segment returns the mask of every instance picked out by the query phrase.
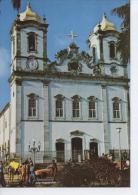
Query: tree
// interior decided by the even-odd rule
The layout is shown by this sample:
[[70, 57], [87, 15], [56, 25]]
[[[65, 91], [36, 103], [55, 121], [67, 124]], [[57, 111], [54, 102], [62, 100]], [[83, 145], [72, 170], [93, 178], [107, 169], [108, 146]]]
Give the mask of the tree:
[[120, 54], [121, 60], [123, 64], [128, 64], [130, 60], [130, 3], [128, 3], [126, 4], [121, 6], [113, 9], [112, 11], [114, 15], [115, 14], [118, 15], [123, 20], [121, 24], [121, 32], [119, 34], [117, 45], [117, 50]]
[[12, 5], [14, 9], [17, 9], [18, 13], [21, 6], [21, 0], [11, 0]]
[[[19, 14], [19, 10], [21, 6], [21, 0], [11, 0], [11, 1], [13, 8], [17, 10]], [[0, 0], [0, 4], [2, 1], [3, 0]], [[1, 10], [0, 9], [0, 11], [1, 11]]]

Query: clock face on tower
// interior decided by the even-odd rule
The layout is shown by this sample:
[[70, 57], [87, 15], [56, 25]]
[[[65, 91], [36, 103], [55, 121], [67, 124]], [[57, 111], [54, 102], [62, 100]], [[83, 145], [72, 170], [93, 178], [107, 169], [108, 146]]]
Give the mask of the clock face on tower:
[[26, 68], [32, 70], [37, 70], [39, 66], [38, 61], [34, 56], [29, 56], [28, 60], [27, 58]]

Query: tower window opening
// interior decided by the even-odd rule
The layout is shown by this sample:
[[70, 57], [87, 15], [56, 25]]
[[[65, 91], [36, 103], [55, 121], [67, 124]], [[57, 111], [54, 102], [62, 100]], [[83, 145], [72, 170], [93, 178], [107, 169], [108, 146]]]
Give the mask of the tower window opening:
[[13, 55], [15, 55], [15, 37], [13, 37]]
[[94, 64], [96, 61], [96, 48], [94, 46], [92, 49], [93, 61]]
[[36, 39], [37, 37], [35, 33], [34, 32], [30, 32], [28, 35], [28, 51], [31, 52], [36, 51], [37, 50], [36, 43]]
[[110, 53], [110, 57], [111, 59], [115, 58], [115, 43], [111, 42], [113, 43], [110, 43], [109, 47]]

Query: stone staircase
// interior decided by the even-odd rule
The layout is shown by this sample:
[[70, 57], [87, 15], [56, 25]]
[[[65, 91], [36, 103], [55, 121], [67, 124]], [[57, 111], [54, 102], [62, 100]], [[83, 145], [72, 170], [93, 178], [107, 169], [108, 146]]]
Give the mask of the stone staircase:
[[[8, 182], [9, 179], [7, 174], [6, 173], [4, 177], [6, 182], [6, 187], [19, 187], [24, 186], [22, 187], [27, 187], [27, 185], [23, 184], [21, 185], [19, 178], [17, 175], [15, 175], [13, 181]], [[39, 179], [37, 178], [34, 186], [37, 186], [46, 185], [44, 186], [49, 185], [55, 184], [58, 182], [54, 181], [54, 178], [52, 177], [47, 177], [43, 179]]]

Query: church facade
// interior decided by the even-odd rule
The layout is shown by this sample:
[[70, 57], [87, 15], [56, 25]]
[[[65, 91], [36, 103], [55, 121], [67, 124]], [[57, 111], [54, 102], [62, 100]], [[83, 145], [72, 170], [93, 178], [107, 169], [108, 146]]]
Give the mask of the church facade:
[[[103, 154], [116, 153], [125, 150], [129, 151], [129, 139], [130, 135], [129, 122], [128, 80], [127, 69], [127, 65], [121, 64], [120, 56], [116, 49], [118, 33], [114, 24], [108, 21], [105, 14], [100, 23], [96, 25], [88, 38], [89, 52], [81, 51], [74, 41], [66, 48], [60, 51], [56, 55], [56, 61], [52, 62], [47, 58], [47, 33], [48, 25], [45, 18], [41, 19], [38, 14], [32, 11], [31, 6], [28, 4], [26, 10], [18, 15], [11, 28], [11, 73], [9, 81], [11, 98], [10, 101], [0, 113], [0, 156], [13, 156], [23, 160], [30, 155], [29, 150], [35, 144], [39, 149], [39, 161], [45, 161], [55, 159], [58, 161], [76, 160], [90, 158], [91, 153], [100, 156]], [[72, 32], [71, 37], [75, 36]]]

